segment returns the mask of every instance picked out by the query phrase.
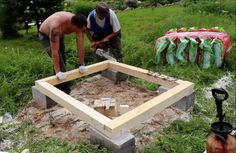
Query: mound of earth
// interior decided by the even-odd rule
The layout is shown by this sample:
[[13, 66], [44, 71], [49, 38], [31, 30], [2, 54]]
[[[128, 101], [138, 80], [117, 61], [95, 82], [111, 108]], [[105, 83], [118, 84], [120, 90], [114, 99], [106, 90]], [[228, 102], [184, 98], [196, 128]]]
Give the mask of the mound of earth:
[[[33, 101], [31, 101], [18, 113], [17, 118], [18, 121], [26, 121], [30, 123], [36, 127], [42, 129], [44, 138], [50, 137], [54, 137], [62, 139], [68, 142], [76, 142], [81, 140], [89, 142], [90, 137], [88, 129], [89, 129], [89, 125], [80, 119], [78, 116], [74, 115], [66, 109], [61, 107], [62, 106], [57, 105], [49, 109], [45, 109], [40, 107]], [[127, 81], [116, 84], [112, 81], [99, 75], [93, 77], [77, 83], [77, 84], [72, 87], [72, 91], [70, 95], [80, 101], [87, 105], [93, 107], [94, 101], [102, 97], [110, 97], [115, 99], [118, 104], [129, 105], [130, 109], [132, 109], [149, 100], [159, 95], [157, 92], [147, 90], [143, 88], [135, 86], [135, 85]], [[167, 127], [171, 122], [177, 119], [190, 120], [190, 115], [185, 112], [173, 107], [169, 107], [151, 118], [147, 121], [130, 130], [134, 135], [136, 140], [136, 144], [137, 152], [142, 152], [143, 147], [153, 142], [153, 137], [152, 133], [157, 132], [162, 132], [163, 128]]]

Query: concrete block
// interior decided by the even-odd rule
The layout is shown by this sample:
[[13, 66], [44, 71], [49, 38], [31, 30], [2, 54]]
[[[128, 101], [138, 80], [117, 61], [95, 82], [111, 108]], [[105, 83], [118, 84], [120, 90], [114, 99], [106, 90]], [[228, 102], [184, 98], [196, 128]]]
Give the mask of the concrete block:
[[108, 69], [103, 71], [102, 71], [101, 75], [104, 77], [105, 77], [113, 81], [116, 81], [117, 80], [117, 76], [116, 78], [118, 72], [113, 70]]
[[50, 108], [56, 105], [57, 103], [50, 98], [43, 94], [39, 91], [37, 90], [35, 86], [33, 86], [32, 89], [32, 94], [34, 101], [40, 105], [41, 107], [46, 108]]
[[193, 106], [195, 98], [195, 93], [193, 93], [189, 95], [185, 97], [184, 97], [174, 104], [173, 106], [180, 109], [184, 111], [186, 111]]
[[123, 134], [119, 137], [115, 139], [111, 139], [107, 137], [95, 129], [91, 127], [90, 128], [90, 140], [91, 144], [98, 145], [104, 147], [105, 147], [114, 153], [135, 153], [135, 138], [132, 134], [128, 132]]
[[[184, 97], [178, 101], [174, 104], [172, 105], [175, 107], [184, 111], [186, 111], [193, 106], [195, 98], [195, 93], [193, 93], [189, 95], [185, 97]], [[169, 89], [163, 86], [160, 86], [158, 90], [158, 93], [161, 94], [169, 90]]]
[[127, 80], [128, 76], [129, 75], [120, 72], [109, 69], [102, 71], [101, 75], [104, 77], [105, 77], [111, 80], [116, 82], [119, 81], [123, 81]]
[[161, 94], [169, 90], [169, 88], [162, 86], [160, 86], [158, 90], [158, 93]]

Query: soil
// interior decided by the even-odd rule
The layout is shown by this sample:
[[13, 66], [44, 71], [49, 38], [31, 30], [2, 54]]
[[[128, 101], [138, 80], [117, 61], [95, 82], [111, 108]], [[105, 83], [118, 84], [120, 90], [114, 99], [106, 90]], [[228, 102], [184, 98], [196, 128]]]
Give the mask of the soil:
[[[39, 128], [43, 131], [43, 135], [45, 138], [50, 137], [56, 137], [64, 140], [68, 142], [87, 141], [88, 143], [90, 138], [89, 131], [89, 125], [84, 122], [78, 117], [74, 115], [66, 109], [61, 107], [57, 105], [49, 109], [44, 109], [37, 105], [34, 101], [31, 101], [18, 113], [17, 118], [18, 121], [26, 121]], [[78, 100], [91, 107], [93, 107], [94, 101], [99, 99], [102, 97], [107, 97], [115, 99], [116, 103], [124, 105], [129, 105], [130, 110], [151, 99], [158, 96], [158, 92], [150, 91], [140, 87], [138, 87], [127, 81], [121, 82], [120, 84], [116, 84], [112, 81], [99, 75], [94, 76], [78, 83], [72, 87], [72, 91], [70, 95]], [[174, 107], [169, 107], [151, 118], [147, 121], [132, 129], [131, 128], [131, 133], [135, 136], [136, 142], [137, 153], [142, 152], [143, 148], [147, 145], [153, 142], [153, 133], [157, 132], [162, 133], [163, 128], [167, 127], [173, 121], [177, 119], [190, 120], [191, 116], [187, 113]]]

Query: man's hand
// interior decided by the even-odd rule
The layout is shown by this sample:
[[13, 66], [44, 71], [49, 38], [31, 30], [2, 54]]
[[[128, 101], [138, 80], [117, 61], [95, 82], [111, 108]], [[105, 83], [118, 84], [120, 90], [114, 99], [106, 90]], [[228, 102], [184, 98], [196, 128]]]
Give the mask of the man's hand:
[[90, 50], [92, 51], [96, 51], [95, 50], [97, 47], [97, 43], [93, 41], [91, 44]]
[[59, 80], [62, 80], [66, 78], [67, 76], [68, 75], [64, 72], [58, 72], [56, 75]]

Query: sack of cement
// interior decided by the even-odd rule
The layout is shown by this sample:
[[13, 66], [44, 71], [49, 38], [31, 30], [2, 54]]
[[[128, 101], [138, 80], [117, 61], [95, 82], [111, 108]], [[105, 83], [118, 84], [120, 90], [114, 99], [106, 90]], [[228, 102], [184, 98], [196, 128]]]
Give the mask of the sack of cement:
[[168, 39], [169, 43], [169, 45], [167, 49], [167, 55], [166, 53], [167, 63], [171, 65], [175, 64], [175, 52], [176, 46], [173, 40], [174, 39]]
[[202, 68], [206, 69], [212, 66], [213, 62], [213, 58], [214, 58], [213, 52], [211, 44], [211, 40], [207, 38], [200, 38], [201, 43], [200, 44], [199, 46], [201, 49], [202, 54], [201, 59], [201, 64]]
[[157, 39], [156, 46], [156, 51], [155, 60], [156, 64], [162, 63], [163, 61], [163, 53], [166, 48], [168, 44], [168, 41], [165, 39], [159, 39], [158, 41]]
[[187, 46], [189, 42], [189, 40], [188, 39], [180, 38], [178, 43], [178, 47], [176, 52], [176, 56], [178, 60], [179, 60], [181, 64], [183, 64], [187, 63], [186, 56], [186, 52]]

